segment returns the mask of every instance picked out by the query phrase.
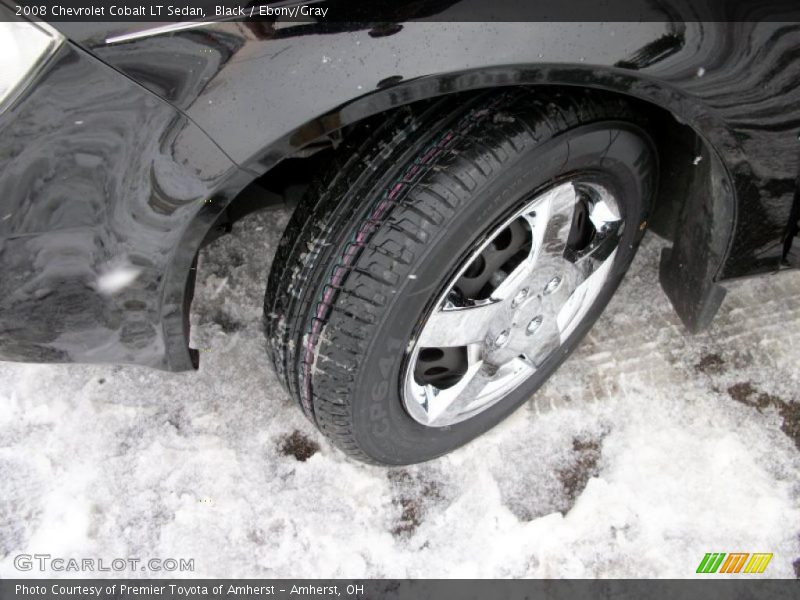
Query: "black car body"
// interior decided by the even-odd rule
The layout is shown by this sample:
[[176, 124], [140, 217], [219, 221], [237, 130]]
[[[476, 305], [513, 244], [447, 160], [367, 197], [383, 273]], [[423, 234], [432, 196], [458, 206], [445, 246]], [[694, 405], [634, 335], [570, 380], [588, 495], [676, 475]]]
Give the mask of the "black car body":
[[[252, 198], [280, 203], [299, 171], [312, 171], [316, 159], [360, 123], [407, 104], [439, 96], [499, 86], [580, 86], [628, 96], [658, 125], [653, 132], [661, 159], [657, 210], [649, 226], [673, 242], [662, 258], [661, 282], [679, 314], [691, 331], [708, 325], [722, 299], [724, 280], [797, 266], [798, 172], [800, 153], [800, 25], [793, 22], [704, 17], [642, 4], [655, 17], [637, 22], [469, 22], [452, 18], [453, 2], [399, 3], [385, 22], [321, 20], [216, 21], [190, 27], [136, 23], [52, 23], [66, 38], [0, 115], [0, 359], [17, 361], [128, 363], [175, 371], [196, 368], [199, 356], [189, 346], [188, 322], [196, 257], [201, 246], [253, 205]], [[97, 282], [120, 267], [134, 273], [131, 282], [107, 294]]]

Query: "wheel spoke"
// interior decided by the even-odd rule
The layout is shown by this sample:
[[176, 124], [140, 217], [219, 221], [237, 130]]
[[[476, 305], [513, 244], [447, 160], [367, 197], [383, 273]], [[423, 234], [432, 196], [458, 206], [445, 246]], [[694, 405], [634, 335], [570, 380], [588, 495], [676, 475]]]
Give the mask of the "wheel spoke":
[[563, 256], [564, 251], [571, 226], [577, 200], [577, 193], [573, 184], [564, 184], [554, 189], [552, 193], [547, 196], [548, 203], [547, 226], [542, 243], [542, 251], [547, 255], [557, 257]]
[[490, 371], [481, 359], [471, 365], [464, 377], [457, 386], [441, 392], [432, 403], [428, 416], [430, 420], [451, 420], [457, 417], [473, 412], [481, 407], [481, 397], [503, 387], [504, 380], [509, 377], [513, 377], [521, 373], [526, 374], [531, 372], [530, 362], [521, 357], [516, 357], [497, 369]]
[[589, 216], [596, 230], [594, 238], [586, 248], [574, 251], [568, 248], [564, 258], [572, 265], [570, 293], [558, 309], [557, 319], [561, 342], [565, 341], [574, 330], [577, 325], [585, 316], [589, 308], [594, 302], [607, 277], [614, 259], [624, 227], [617, 209], [605, 198], [600, 197], [593, 205]]
[[565, 341], [574, 330], [578, 323], [582, 321], [589, 309], [594, 303], [607, 278], [616, 255], [616, 246], [609, 257], [593, 270], [590, 276], [584, 279], [559, 310], [557, 316], [558, 327], [561, 341]]
[[596, 237], [588, 247], [577, 252], [567, 249], [564, 258], [575, 266], [584, 279], [593, 273], [599, 266], [605, 262], [616, 249], [619, 243], [622, 232], [622, 221], [614, 221], [604, 224], [602, 230], [598, 230]]
[[424, 400], [423, 407], [425, 411], [427, 420], [431, 422], [441, 417], [444, 413], [449, 412], [459, 411], [463, 408], [462, 404], [474, 395], [466, 392], [477, 388], [481, 389], [487, 380], [483, 370], [484, 363], [481, 357], [481, 349], [479, 344], [473, 344], [467, 348], [468, 366], [466, 372], [456, 385], [446, 389], [438, 389], [431, 385], [424, 386]]
[[[567, 238], [570, 230], [578, 196], [573, 184], [567, 182], [543, 194], [529, 210], [521, 214], [530, 226], [532, 238], [531, 248], [528, 257], [519, 264], [503, 281], [492, 294], [493, 299], [507, 299], [522, 285], [533, 278], [531, 283], [534, 290], [547, 283], [555, 274], [569, 268], [580, 256], [570, 257], [567, 246]], [[609, 210], [605, 210], [602, 214], [604, 218]]]
[[542, 218], [546, 224], [541, 239], [536, 258], [538, 265], [542, 262], [559, 261], [563, 260], [568, 236], [571, 226], [577, 198], [576, 190], [572, 184], [564, 184], [555, 188], [543, 197], [541, 205], [536, 204], [535, 218]]
[[443, 347], [466, 346], [470, 344], [484, 342], [493, 322], [495, 322], [506, 309], [504, 303], [499, 301], [490, 301], [484, 304], [470, 307], [452, 308], [439, 308], [431, 315], [420, 334], [417, 343], [423, 347]]
[[[521, 215], [529, 224], [532, 234], [531, 250], [528, 256], [503, 282], [495, 292], [495, 297], [507, 298], [525, 282], [538, 275], [538, 279], [544, 279], [548, 267], [556, 266], [564, 260], [564, 253], [566, 246], [566, 237], [569, 230], [576, 200], [576, 194], [573, 184], [567, 183], [556, 187], [542, 195], [530, 209]], [[530, 281], [534, 290], [538, 289], [538, 280]]]

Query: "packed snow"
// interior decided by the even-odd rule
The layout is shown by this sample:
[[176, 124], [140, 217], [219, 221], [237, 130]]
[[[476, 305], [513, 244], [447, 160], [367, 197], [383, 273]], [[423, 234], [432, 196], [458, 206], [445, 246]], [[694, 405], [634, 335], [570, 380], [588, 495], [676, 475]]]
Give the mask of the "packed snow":
[[[492, 432], [446, 457], [415, 467], [387, 469], [355, 463], [331, 446], [302, 415], [280, 386], [266, 358], [260, 325], [263, 287], [271, 255], [288, 216], [283, 210], [252, 214], [202, 253], [193, 317], [193, 344], [202, 351], [199, 373], [170, 374], [134, 367], [0, 364], [0, 577], [82, 574], [15, 570], [15, 556], [43, 552], [55, 557], [194, 559], [194, 571], [170, 575], [216, 577], [691, 577], [706, 552], [774, 552], [764, 577], [794, 577], [800, 562], [800, 273], [783, 273], [734, 283], [711, 330], [693, 337], [685, 333], [657, 282], [658, 255], [664, 243], [649, 235], [617, 297], [575, 354], [533, 399]], [[160, 576], [162, 572], [132, 571], [127, 577]]]

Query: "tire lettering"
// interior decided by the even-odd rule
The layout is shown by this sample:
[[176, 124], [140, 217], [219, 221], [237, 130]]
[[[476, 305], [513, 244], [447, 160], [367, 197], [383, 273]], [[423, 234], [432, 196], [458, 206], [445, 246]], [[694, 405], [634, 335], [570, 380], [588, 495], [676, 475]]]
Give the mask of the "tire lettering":
[[401, 340], [394, 338], [389, 338], [386, 343], [386, 347], [389, 353], [378, 359], [378, 368], [383, 380], [373, 385], [371, 392], [371, 404], [369, 412], [372, 434], [376, 437], [384, 437], [389, 433], [390, 429], [386, 407], [390, 387], [389, 382], [393, 368], [398, 359], [397, 354], [405, 347]]

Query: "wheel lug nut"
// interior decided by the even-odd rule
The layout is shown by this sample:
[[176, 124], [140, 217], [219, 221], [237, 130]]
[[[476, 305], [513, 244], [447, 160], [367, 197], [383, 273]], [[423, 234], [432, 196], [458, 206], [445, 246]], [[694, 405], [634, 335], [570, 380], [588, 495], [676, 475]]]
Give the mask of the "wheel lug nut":
[[494, 346], [498, 348], [505, 346], [508, 342], [510, 338], [510, 330], [504, 330], [495, 338], [494, 342]]
[[516, 294], [512, 300], [512, 307], [515, 308], [522, 304], [522, 303], [528, 295], [529, 292], [529, 288], [523, 288]]
[[541, 316], [536, 316], [531, 320], [527, 326], [526, 330], [528, 335], [533, 334], [541, 325], [543, 320]]
[[559, 276], [555, 276], [547, 283], [544, 289], [544, 294], [549, 294], [553, 292], [557, 289], [561, 282], [561, 278]]

